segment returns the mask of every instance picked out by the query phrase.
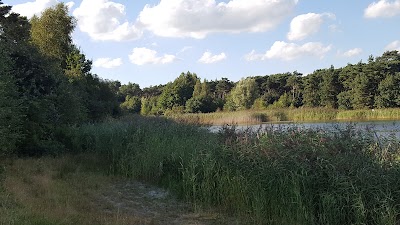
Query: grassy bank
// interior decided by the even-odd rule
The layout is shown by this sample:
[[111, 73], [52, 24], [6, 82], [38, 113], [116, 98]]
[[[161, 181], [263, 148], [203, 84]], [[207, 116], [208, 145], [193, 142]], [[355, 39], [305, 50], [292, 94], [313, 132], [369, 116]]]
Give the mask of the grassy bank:
[[377, 144], [371, 134], [357, 132], [351, 127], [331, 133], [290, 128], [286, 130], [266, 130], [262, 132], [238, 132], [228, 126], [218, 134], [211, 134], [200, 128], [173, 122], [165, 119], [135, 117], [117, 121], [111, 121], [101, 124], [85, 126], [71, 130], [68, 143], [77, 151], [99, 155], [109, 160], [108, 169], [112, 173], [144, 180], [164, 186], [199, 209], [202, 208], [215, 207], [227, 213], [239, 216], [245, 220], [244, 224], [301, 224], [308, 225], [319, 224], [377, 224], [394, 225], [399, 223], [400, 201], [399, 184], [400, 168], [399, 164], [400, 152], [399, 142], [395, 140], [381, 140]]
[[30, 225], [83, 224], [127, 224], [141, 221], [133, 216], [128, 217], [119, 215], [115, 213], [106, 214], [96, 209], [96, 205], [93, 200], [95, 196], [100, 196], [102, 192], [102, 188], [110, 184], [112, 178], [106, 175], [106, 170], [104, 167], [104, 162], [95, 157], [86, 155], [79, 156], [67, 156], [56, 158], [49, 158], [45, 157], [40, 159], [31, 158], [2, 161], [2, 165], [0, 199], [0, 224]]
[[180, 121], [195, 124], [209, 124], [213, 125], [236, 124], [257, 124], [265, 122], [293, 121], [300, 122], [334, 121], [347, 120], [351, 121], [360, 120], [396, 120], [400, 119], [400, 109], [385, 109], [363, 110], [340, 110], [324, 108], [301, 108], [291, 109], [287, 108], [288, 109], [260, 110], [253, 110], [230, 112], [221, 112], [202, 114], [203, 113], [193, 114], [183, 114], [171, 115], [170, 118]]
[[195, 213], [189, 205], [179, 201], [166, 191], [157, 187], [118, 176], [109, 175], [109, 162], [93, 154], [78, 154], [58, 157], [26, 158], [0, 161], [1, 168], [0, 175], [0, 225], [76, 225], [85, 224], [108, 225], [152, 225], [175, 224], [190, 224], [225, 225], [236, 224], [233, 219], [224, 217], [212, 210], [205, 212]]

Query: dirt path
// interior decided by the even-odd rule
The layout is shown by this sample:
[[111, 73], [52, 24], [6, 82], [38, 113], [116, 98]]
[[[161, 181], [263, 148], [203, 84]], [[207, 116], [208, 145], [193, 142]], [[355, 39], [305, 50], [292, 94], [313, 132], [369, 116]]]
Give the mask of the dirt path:
[[170, 192], [160, 188], [135, 181], [119, 181], [106, 188], [102, 195], [96, 199], [96, 204], [99, 209], [100, 210], [107, 214], [117, 214], [121, 216], [133, 216], [136, 218], [140, 218], [143, 224], [172, 225], [202, 225], [225, 224], [235, 224], [232, 220], [228, 221], [219, 214], [215, 213], [195, 213], [190, 211], [190, 206], [179, 201], [168, 193]]

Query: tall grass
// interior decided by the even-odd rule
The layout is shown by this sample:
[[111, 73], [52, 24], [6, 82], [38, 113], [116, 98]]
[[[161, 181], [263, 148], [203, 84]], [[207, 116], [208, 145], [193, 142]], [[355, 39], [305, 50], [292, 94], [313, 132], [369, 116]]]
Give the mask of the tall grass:
[[349, 120], [377, 120], [400, 119], [400, 109], [395, 109], [353, 110], [341, 110], [326, 108], [297, 108], [293, 109], [289, 108], [285, 108], [281, 109], [251, 110], [232, 112], [201, 113], [189, 114], [177, 114], [171, 115], [168, 117], [181, 122], [185, 122], [195, 124], [210, 124], [214, 125], [235, 124], [257, 124], [265, 122], [290, 121], [315, 121], [326, 121]]
[[217, 134], [209, 133], [205, 129], [173, 122], [162, 118], [151, 118], [133, 117], [101, 124], [82, 126], [71, 131], [70, 143], [76, 150], [97, 153], [109, 159], [109, 170], [113, 173], [145, 180], [168, 187], [179, 196], [191, 202], [198, 208], [213, 206], [244, 218], [246, 224], [302, 224], [307, 225], [338, 224], [353, 224], [394, 225], [399, 223], [400, 197], [400, 165], [400, 143], [396, 140], [381, 140], [377, 143], [372, 134], [356, 131], [352, 126], [332, 132], [306, 130], [297, 128], [239, 131], [232, 127], [225, 127]]

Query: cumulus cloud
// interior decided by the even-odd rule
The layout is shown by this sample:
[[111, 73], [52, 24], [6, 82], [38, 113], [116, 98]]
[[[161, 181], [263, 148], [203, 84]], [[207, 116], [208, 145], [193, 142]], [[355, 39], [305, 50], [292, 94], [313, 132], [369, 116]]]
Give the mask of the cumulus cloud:
[[94, 61], [93, 65], [96, 67], [104, 68], [109, 69], [121, 66], [123, 63], [121, 58], [111, 59], [113, 58], [98, 58], [98, 59]]
[[146, 5], [139, 15], [138, 20], [144, 27], [159, 36], [168, 37], [190, 37], [199, 39], [204, 38], [210, 33], [223, 32], [235, 33], [246, 32], [262, 32], [270, 30], [275, 27], [286, 17], [292, 12], [298, 1], [299, 0], [232, 0], [218, 3], [214, 0], [160, 0], [159, 4], [154, 6]]
[[365, 10], [363, 15], [367, 18], [390, 17], [397, 16], [395, 15], [400, 15], [400, 0], [389, 1], [387, 0], [379, 0], [378, 2], [374, 2], [369, 5]]
[[73, 15], [78, 19], [78, 26], [81, 31], [86, 33], [93, 39], [103, 41], [109, 40], [114, 41], [119, 41], [134, 40], [140, 38], [143, 32], [137, 27], [135, 23], [128, 22], [126, 16], [125, 5], [107, 0], [82, 0], [80, 6], [74, 10]]
[[[29, 19], [35, 15], [39, 16], [45, 9], [51, 7], [55, 5], [60, 2], [57, 0], [34, 0], [36, 1], [32, 1], [20, 4], [13, 5], [12, 10], [14, 12], [18, 13], [23, 16], [25, 16]], [[74, 4], [74, 2], [67, 2], [69, 3], [65, 3], [70, 9]]]
[[244, 58], [248, 61], [259, 60], [275, 59], [279, 59], [289, 61], [301, 57], [310, 56], [314, 57], [323, 58], [328, 51], [332, 50], [330, 45], [326, 46], [321, 43], [317, 42], [310, 42], [300, 45], [293, 43], [287, 43], [283, 41], [276, 41], [271, 47], [265, 54], [257, 54], [254, 50], [250, 53], [246, 54]]
[[177, 60], [177, 58], [175, 55], [171, 55], [165, 54], [162, 56], [158, 56], [158, 55], [157, 51], [146, 48], [134, 48], [132, 52], [129, 56], [130, 61], [134, 64], [138, 65], [155, 64], [168, 64], [173, 62]]
[[342, 53], [339, 52], [339, 55], [346, 57], [350, 57], [349, 58], [351, 57], [360, 55], [363, 51], [361, 48], [355, 48], [351, 49]]
[[304, 14], [297, 16], [296, 17], [292, 19], [290, 26], [290, 30], [287, 36], [288, 40], [294, 41], [298, 40], [302, 40], [311, 35], [318, 32], [320, 28], [320, 27], [324, 21], [324, 18], [328, 18], [335, 19], [335, 15], [330, 13], [317, 14], [315, 13], [307, 13], [309, 14]]
[[395, 40], [397, 41], [394, 41], [389, 44], [385, 47], [385, 51], [391, 51], [395, 50], [400, 51], [400, 40]]
[[225, 60], [227, 57], [225, 53], [223, 52], [219, 54], [213, 55], [210, 51], [206, 51], [198, 61], [201, 63], [208, 64], [216, 63], [220, 61]]

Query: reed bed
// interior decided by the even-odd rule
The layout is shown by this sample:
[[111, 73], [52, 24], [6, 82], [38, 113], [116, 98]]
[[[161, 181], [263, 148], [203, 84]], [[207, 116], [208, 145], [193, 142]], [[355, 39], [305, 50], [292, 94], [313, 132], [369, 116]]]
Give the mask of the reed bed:
[[307, 122], [330, 121], [334, 121], [347, 120], [351, 121], [360, 120], [396, 120], [400, 119], [400, 109], [397, 108], [393, 109], [381, 109], [349, 110], [341, 110], [326, 108], [293, 108], [295, 109], [286, 108], [284, 109], [250, 110], [230, 112], [200, 113], [180, 114], [171, 115], [167, 117], [177, 121], [192, 124], [218, 125], [233, 124], [258, 124], [266, 122], [279, 122], [286, 121]]
[[397, 225], [400, 221], [400, 178], [400, 145], [398, 139], [376, 140], [371, 133], [358, 131], [353, 127], [339, 128], [333, 132], [326, 132], [322, 130], [306, 130], [295, 127], [276, 129], [239, 131], [234, 127], [226, 126], [218, 133], [211, 133], [204, 129], [160, 118], [131, 117], [116, 121], [84, 126], [70, 130], [69, 143], [78, 151], [96, 153], [108, 159], [110, 172], [155, 183], [168, 188], [180, 197], [190, 202], [198, 209], [215, 207], [225, 212], [242, 218], [246, 224], [256, 224], [287, 225], [292, 224], [305, 225], [348, 224]]

